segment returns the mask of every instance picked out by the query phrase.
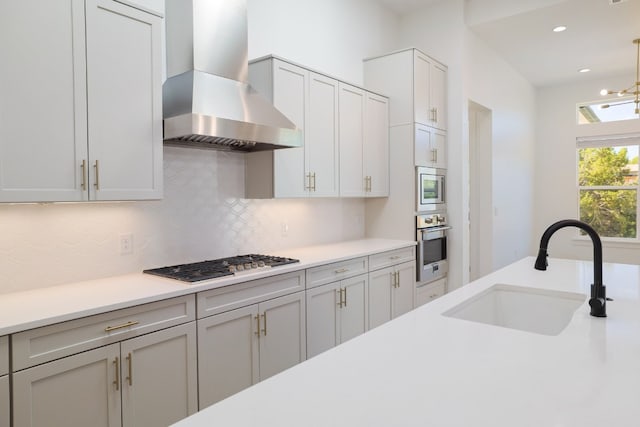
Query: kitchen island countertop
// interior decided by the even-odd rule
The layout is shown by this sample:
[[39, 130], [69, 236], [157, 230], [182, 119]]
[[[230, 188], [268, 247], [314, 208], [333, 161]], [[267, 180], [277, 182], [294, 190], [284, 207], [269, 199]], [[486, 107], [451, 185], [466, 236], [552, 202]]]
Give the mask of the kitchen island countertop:
[[495, 272], [241, 392], [177, 423], [175, 427], [234, 426], [306, 426], [402, 426], [511, 427], [640, 426], [640, 272], [639, 265], [605, 264], [603, 274], [608, 296], [615, 299], [607, 304], [608, 318], [594, 318], [589, 315], [588, 298], [576, 311], [567, 327], [557, 336], [538, 334], [446, 317], [441, 313], [496, 284], [508, 284], [588, 294], [593, 275], [592, 262], [550, 259], [548, 272], [533, 270], [534, 258], [529, 257]]
[[291, 264], [254, 272], [191, 283], [145, 274], [141, 272], [12, 293], [0, 294], [0, 336], [83, 317], [194, 293], [267, 277], [301, 270], [333, 262], [414, 246], [414, 241], [383, 239], [361, 239], [342, 242], [275, 251], [269, 254], [299, 259], [299, 263]]

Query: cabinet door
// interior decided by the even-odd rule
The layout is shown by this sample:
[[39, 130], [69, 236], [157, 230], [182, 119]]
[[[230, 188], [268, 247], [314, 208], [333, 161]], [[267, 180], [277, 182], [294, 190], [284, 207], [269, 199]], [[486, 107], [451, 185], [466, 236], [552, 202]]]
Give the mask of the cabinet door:
[[344, 293], [343, 306], [339, 313], [340, 321], [340, 344], [348, 340], [365, 332], [368, 328], [368, 275], [362, 275], [356, 277], [344, 280], [340, 283]]
[[101, 426], [108, 427], [121, 426], [121, 407], [119, 366], [121, 362], [119, 349], [121, 344], [113, 344], [26, 369], [13, 374], [13, 427], [59, 426], [72, 427]]
[[122, 417], [124, 426], [154, 426], [169, 425], [196, 412], [198, 408], [197, 389], [196, 322], [192, 322], [121, 342]]
[[435, 167], [435, 155], [432, 150], [431, 137], [432, 136], [430, 128], [424, 125], [415, 124], [414, 145], [414, 160], [415, 166], [420, 166]]
[[443, 169], [447, 168], [446, 143], [446, 133], [443, 131], [435, 129], [431, 129], [431, 147], [435, 156], [434, 167]]
[[442, 130], [446, 130], [447, 120], [446, 90], [447, 80], [446, 82], [447, 68], [433, 61], [430, 74], [430, 93], [432, 126]]
[[416, 307], [423, 305], [436, 299], [445, 294], [446, 288], [447, 279], [443, 278], [417, 288], [415, 298], [415, 303]]
[[392, 295], [394, 275], [395, 271], [393, 266], [379, 270], [373, 271], [369, 273], [369, 330], [392, 319]]
[[364, 196], [363, 154], [362, 152], [363, 144], [364, 102], [365, 94], [363, 90], [340, 82], [339, 109], [339, 140], [340, 154], [339, 158], [340, 184], [340, 197], [360, 197]]
[[431, 62], [429, 58], [417, 51], [414, 51], [414, 71], [413, 75], [414, 81], [414, 122], [426, 125], [432, 124], [430, 118], [430, 84]]
[[312, 357], [339, 344], [341, 331], [339, 327], [338, 318], [340, 309], [341, 293], [340, 281], [307, 290], [306, 295], [307, 325], [307, 357]]
[[160, 18], [113, 1], [101, 0], [87, 0], [87, 86], [90, 169], [89, 178], [90, 198], [94, 200], [128, 200], [157, 199], [162, 197], [162, 148], [161, 59]]
[[307, 143], [306, 103], [307, 98], [306, 91], [309, 72], [299, 67], [274, 59], [273, 70], [273, 102], [276, 108], [284, 114], [299, 128], [303, 131], [305, 140], [303, 146], [294, 148], [273, 151], [274, 161], [274, 195], [279, 198], [294, 197], [302, 197], [306, 196], [308, 182], [305, 176], [305, 151]]
[[392, 317], [396, 317], [409, 311], [414, 308], [415, 280], [416, 275], [415, 262], [408, 262], [395, 266], [394, 268], [398, 275], [399, 279], [397, 286], [393, 288], [392, 301]]
[[339, 193], [339, 182], [338, 167], [339, 161], [338, 138], [338, 124], [339, 84], [336, 80], [311, 72], [309, 80], [309, 93], [307, 130], [305, 143], [306, 173], [311, 175], [308, 179], [312, 180], [308, 184], [311, 188], [308, 195], [320, 197], [336, 197]]
[[29, 1], [0, 1], [0, 151], [0, 202], [79, 201], [87, 198], [87, 192], [82, 190], [82, 163], [87, 157], [86, 104], [86, 76], [84, 14], [84, 0], [33, 0]]
[[383, 197], [389, 195], [389, 126], [388, 99], [371, 93], [366, 93], [365, 100], [365, 110], [364, 133], [363, 149], [364, 175], [368, 182], [366, 182], [367, 190], [366, 195], [372, 197]]
[[258, 304], [249, 306], [198, 320], [198, 372], [199, 408], [204, 408], [250, 386], [259, 381], [258, 327], [257, 329]]
[[9, 375], [0, 376], [0, 427], [10, 427], [10, 400], [9, 379]]
[[261, 320], [259, 345], [260, 371], [260, 380], [263, 380], [301, 362], [306, 359], [306, 352], [305, 299], [304, 292], [295, 293], [264, 302], [259, 304], [259, 308]]

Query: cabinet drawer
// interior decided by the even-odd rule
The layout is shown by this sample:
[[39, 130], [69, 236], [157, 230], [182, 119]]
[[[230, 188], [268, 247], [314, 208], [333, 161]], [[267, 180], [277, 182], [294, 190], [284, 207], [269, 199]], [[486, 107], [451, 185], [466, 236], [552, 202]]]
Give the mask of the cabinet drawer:
[[415, 246], [408, 247], [380, 253], [369, 256], [369, 269], [372, 271], [408, 261], [415, 261]]
[[8, 336], [2, 336], [0, 339], [0, 376], [4, 375], [9, 373], [9, 353], [8, 340]]
[[294, 272], [280, 275], [246, 282], [198, 293], [197, 296], [197, 318], [202, 318], [281, 296], [305, 290], [305, 281], [304, 270]]
[[311, 288], [325, 284], [352, 277], [358, 275], [368, 273], [368, 261], [367, 257], [361, 257], [324, 265], [307, 269], [306, 274], [307, 288]]
[[147, 304], [43, 327], [15, 334], [12, 338], [13, 370], [15, 371], [91, 349], [180, 324], [195, 320], [195, 303], [193, 294], [187, 296], [170, 299]]
[[446, 293], [446, 280], [448, 279], [444, 278], [425, 285], [421, 286], [416, 289], [416, 307], [423, 305], [442, 296]]

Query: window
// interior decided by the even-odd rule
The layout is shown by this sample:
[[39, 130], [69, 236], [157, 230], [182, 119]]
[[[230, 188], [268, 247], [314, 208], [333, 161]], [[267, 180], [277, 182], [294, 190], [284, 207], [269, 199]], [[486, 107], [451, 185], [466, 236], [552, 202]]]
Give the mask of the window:
[[617, 135], [613, 137], [578, 138], [577, 142], [579, 207], [579, 219], [591, 225], [602, 237], [629, 239], [638, 240], [638, 195], [639, 191], [638, 170], [638, 158], [640, 147], [640, 135], [631, 135], [621, 136]]
[[616, 98], [616, 99], [601, 101], [579, 104], [577, 112], [578, 114], [578, 124], [582, 125], [584, 124], [599, 123], [637, 119], [638, 116], [635, 113], [635, 105], [632, 98]]

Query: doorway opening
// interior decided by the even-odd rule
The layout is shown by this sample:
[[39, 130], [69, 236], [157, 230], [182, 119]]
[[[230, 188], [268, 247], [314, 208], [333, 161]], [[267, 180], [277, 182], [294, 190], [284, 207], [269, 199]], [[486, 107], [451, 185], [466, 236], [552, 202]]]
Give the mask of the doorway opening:
[[469, 212], [468, 221], [469, 243], [469, 280], [472, 281], [493, 271], [493, 201], [492, 164], [492, 110], [470, 100], [468, 109], [469, 125]]

